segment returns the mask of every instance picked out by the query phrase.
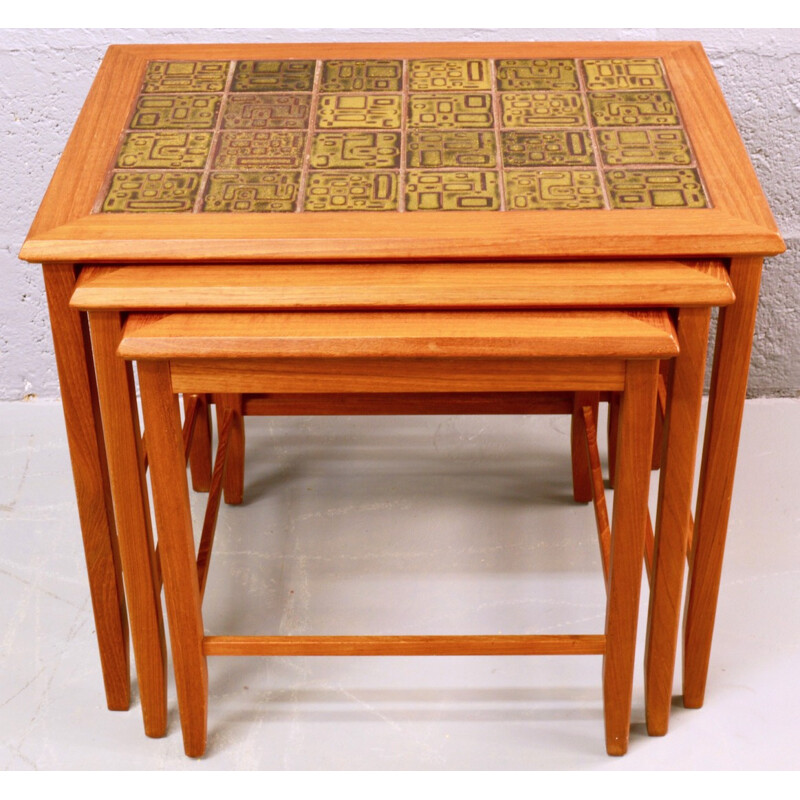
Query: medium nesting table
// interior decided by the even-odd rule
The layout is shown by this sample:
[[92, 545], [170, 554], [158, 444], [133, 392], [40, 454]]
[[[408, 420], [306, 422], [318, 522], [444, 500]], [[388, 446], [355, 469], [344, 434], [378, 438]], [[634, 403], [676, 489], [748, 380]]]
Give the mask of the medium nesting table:
[[[108, 705], [121, 710], [130, 704], [129, 617], [147, 734], [163, 735], [166, 725], [164, 636], [149, 512], [143, 494], [144, 466], [130, 366], [113, 357], [126, 312], [165, 309], [239, 310], [453, 308], [479, 309], [672, 307], [694, 344], [706, 335], [707, 307], [736, 301], [720, 312], [694, 525], [685, 488], [691, 481], [697, 436], [670, 421], [670, 405], [690, 408], [704, 366], [678, 357], [670, 387], [660, 499], [654, 546], [646, 664], [647, 730], [662, 735], [667, 729], [687, 545], [690, 559], [684, 630], [684, 704], [695, 708], [703, 702], [763, 258], [785, 249], [702, 47], [695, 43], [553, 43], [121, 46], [109, 48], [20, 256], [43, 266]], [[92, 308], [92, 336], [84, 310]]]

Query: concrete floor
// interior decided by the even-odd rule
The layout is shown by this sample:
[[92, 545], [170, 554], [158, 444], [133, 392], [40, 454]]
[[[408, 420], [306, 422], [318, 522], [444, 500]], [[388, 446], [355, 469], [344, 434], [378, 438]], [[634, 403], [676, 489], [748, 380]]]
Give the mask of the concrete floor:
[[[168, 736], [158, 741], [144, 737], [137, 698], [127, 714], [105, 709], [62, 417], [58, 403], [0, 404], [0, 770], [62, 769], [501, 770], [798, 769], [800, 731], [800, 503], [797, 456], [800, 451], [800, 400], [761, 400], [747, 404], [712, 661], [704, 709], [684, 710], [676, 696], [670, 734], [648, 739], [644, 724], [640, 634], [630, 750], [625, 758], [611, 759], [604, 752], [599, 657], [411, 658], [210, 658], [209, 748], [204, 759], [184, 758], [173, 686]], [[600, 633], [603, 626], [604, 598], [592, 509], [571, 503], [567, 417], [563, 417], [249, 418], [245, 506], [222, 509], [204, 609], [208, 633]], [[195, 497], [196, 518], [202, 518], [203, 496]]]

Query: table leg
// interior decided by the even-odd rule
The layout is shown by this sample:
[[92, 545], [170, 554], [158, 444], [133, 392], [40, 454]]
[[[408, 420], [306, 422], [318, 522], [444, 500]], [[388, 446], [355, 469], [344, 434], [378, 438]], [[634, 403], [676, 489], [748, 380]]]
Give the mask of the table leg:
[[43, 264], [44, 278], [74, 481], [107, 704], [110, 710], [128, 710], [130, 703], [130, 667], [126, 605], [121, 574], [105, 450], [89, 336], [85, 315], [70, 308], [69, 303], [76, 281], [77, 267], [68, 263]]
[[667, 404], [662, 436], [662, 463], [652, 567], [645, 661], [645, 692], [647, 728], [650, 735], [665, 735], [668, 728], [680, 617], [687, 542], [690, 529], [692, 494], [710, 317], [710, 310], [703, 308], [679, 309], [676, 326], [680, 353], [672, 362], [668, 378]]
[[606, 648], [603, 663], [603, 689], [607, 752], [611, 755], [623, 755], [628, 749], [635, 650], [644, 544], [655, 410], [657, 362], [643, 360], [627, 362], [624, 392], [620, 408], [617, 471], [612, 520], [611, 553], [605, 626]]
[[138, 365], [144, 419], [148, 435], [148, 447], [152, 455], [150, 462], [154, 507], [159, 535], [171, 645], [185, 751], [188, 756], [199, 757], [205, 752], [207, 733], [208, 680], [206, 656], [203, 652], [203, 627], [200, 592], [183, 448], [178, 399], [172, 392], [169, 365], [163, 362], [141, 361]]
[[[211, 421], [208, 395], [202, 394], [196, 396], [196, 420], [189, 455], [189, 463], [193, 489], [197, 492], [208, 492], [211, 484], [212, 466], [212, 438]], [[184, 408], [188, 399], [184, 396]]]
[[116, 512], [124, 579], [128, 597], [131, 632], [145, 731], [148, 736], [159, 737], [166, 733], [166, 649], [160, 598], [159, 572], [154, 550], [139, 421], [132, 366], [115, 355], [123, 331], [121, 318], [118, 312], [90, 312], [89, 318], [95, 357], [101, 411], [106, 438], [109, 471]]
[[721, 310], [718, 324], [693, 538], [690, 560], [684, 623], [684, 658], [683, 681], [684, 705], [690, 708], [700, 707], [703, 703], [732, 493], [736, 459], [744, 405], [763, 259], [742, 257], [731, 260], [730, 276], [736, 297], [735, 303]]

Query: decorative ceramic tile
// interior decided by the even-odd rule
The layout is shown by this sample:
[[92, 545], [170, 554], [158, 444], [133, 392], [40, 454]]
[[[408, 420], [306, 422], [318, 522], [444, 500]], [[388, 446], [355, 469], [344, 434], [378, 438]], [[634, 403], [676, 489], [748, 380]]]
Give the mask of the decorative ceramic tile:
[[317, 127], [321, 129], [366, 128], [400, 128], [402, 119], [402, 100], [400, 95], [343, 94], [320, 96], [317, 117]]
[[539, 92], [529, 92], [527, 93], [504, 93], [500, 95], [502, 112], [502, 126], [512, 128], [555, 128], [587, 126], [581, 95], [577, 93]]
[[658, 59], [639, 58], [637, 59], [583, 59], [583, 66], [587, 89], [591, 91], [606, 90], [656, 90], [668, 88], [665, 79], [664, 74]]
[[199, 95], [177, 96], [144, 96], [138, 99], [130, 125], [131, 129], [147, 130], [170, 129], [209, 129], [214, 128], [221, 97], [215, 95], [203, 96]]
[[127, 134], [122, 144], [116, 165], [120, 168], [175, 169], [203, 169], [211, 147], [212, 134], [208, 132], [187, 132], [183, 131], [167, 132], [137, 132]]
[[238, 61], [236, 65], [232, 87], [233, 92], [303, 91], [310, 92], [313, 88], [316, 62], [311, 60], [268, 60], [266, 61]]
[[409, 132], [407, 148], [407, 166], [411, 168], [434, 168], [449, 167], [465, 169], [495, 168], [497, 161], [497, 151], [495, 135], [492, 131], [438, 131], [416, 130]]
[[204, 197], [203, 211], [212, 212], [253, 212], [257, 213], [276, 212], [290, 212], [296, 210], [300, 181], [300, 172], [272, 171], [268, 172], [211, 172]]
[[249, 212], [475, 210], [708, 207], [697, 165], [661, 60], [650, 58], [558, 59], [381, 58], [324, 60], [160, 61], [148, 63], [142, 87], [111, 165], [105, 194], [97, 200], [96, 211], [167, 211]]
[[268, 129], [300, 129], [304, 130], [308, 128], [311, 103], [311, 95], [303, 94], [275, 94], [230, 95], [223, 111], [222, 127], [228, 129], [245, 129], [249, 130]]
[[323, 67], [320, 91], [327, 92], [375, 91], [399, 92], [402, 88], [403, 61], [388, 60], [339, 60], [323, 62]]
[[406, 210], [411, 211], [423, 211], [427, 210], [446, 211], [471, 210], [469, 211], [496, 210], [500, 209], [498, 180], [495, 172], [469, 171], [410, 171], [407, 176], [406, 195]]
[[202, 172], [157, 172], [140, 171], [136, 172], [115, 172], [102, 209], [105, 212], [186, 212], [192, 211], [202, 176]]
[[650, 208], [704, 208], [708, 204], [696, 169], [674, 170], [617, 170], [606, 172], [606, 178], [612, 207], [637, 209]]
[[401, 137], [399, 132], [346, 131], [348, 132], [329, 132], [315, 134], [311, 147], [310, 166], [314, 169], [396, 169], [400, 167]]
[[489, 91], [492, 87], [490, 67], [488, 60], [478, 59], [426, 59], [422, 60], [410, 60], [409, 65], [409, 91]]
[[663, 125], [676, 126], [680, 125], [677, 107], [671, 93], [666, 92], [626, 92], [590, 93], [588, 97], [592, 116], [597, 126], [658, 126]]
[[419, 94], [410, 96], [408, 127], [413, 128], [435, 128], [439, 129], [462, 128], [493, 128], [492, 94], [458, 93], [448, 93], [446, 94]]
[[576, 64], [573, 59], [503, 59], [496, 62], [497, 87], [499, 91], [549, 90], [554, 91], [578, 91], [580, 87], [578, 81]]
[[594, 170], [532, 170], [528, 171], [506, 171], [506, 192], [509, 210], [567, 210], [604, 208], [605, 204], [599, 180]]
[[598, 143], [604, 163], [610, 166], [637, 164], [686, 166], [693, 162], [686, 137], [681, 129], [637, 129], [633, 130], [602, 130], [598, 132]]
[[142, 93], [220, 92], [225, 89], [230, 67], [229, 61], [155, 61], [149, 63], [146, 70]]
[[503, 162], [506, 167], [576, 166], [589, 166], [595, 164], [591, 140], [588, 133], [583, 131], [536, 131], [532, 132], [512, 131], [502, 131], [502, 152]]
[[297, 169], [302, 165], [306, 136], [305, 132], [281, 131], [225, 131], [220, 134], [218, 149], [213, 162], [213, 168], [231, 170], [255, 169], [259, 170], [280, 169]]
[[342, 172], [309, 172], [305, 196], [305, 211], [388, 211], [397, 209], [398, 195], [398, 181], [396, 173], [388, 172]]

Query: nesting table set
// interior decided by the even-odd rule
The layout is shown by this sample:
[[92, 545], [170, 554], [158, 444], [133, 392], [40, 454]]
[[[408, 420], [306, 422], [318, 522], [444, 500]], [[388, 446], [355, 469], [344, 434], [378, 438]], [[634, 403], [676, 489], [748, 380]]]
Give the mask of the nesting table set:
[[[644, 553], [651, 585], [644, 674], [648, 733], [666, 734], [682, 607], [684, 705], [703, 704], [763, 258], [785, 249], [702, 47], [695, 43], [490, 43], [118, 46], [109, 48], [20, 256], [43, 267], [108, 707], [127, 710], [130, 700], [129, 623], [147, 735], [166, 734], [166, 652], [160, 599], [163, 578], [186, 753], [204, 753], [208, 655], [603, 654], [607, 752], [620, 755], [627, 749], [638, 587]], [[605, 634], [568, 637], [343, 637], [206, 636], [201, 605], [214, 521], [195, 553], [185, 474], [188, 453], [195, 488], [241, 502], [245, 416], [252, 414], [565, 413], [572, 415], [575, 499], [602, 505], [593, 411], [601, 400], [610, 402], [610, 454], [615, 471], [613, 522], [600, 534], [608, 602]], [[720, 308], [695, 513], [691, 505], [710, 308]], [[646, 500], [651, 462], [660, 467], [658, 512], [649, 537]], [[207, 405], [217, 405], [221, 446], [212, 470]], [[144, 438], [135, 395], [133, 362], [141, 382]], [[150, 467], [158, 542], [156, 549], [147, 490]], [[176, 395], [184, 394], [187, 421], [183, 438]]]

